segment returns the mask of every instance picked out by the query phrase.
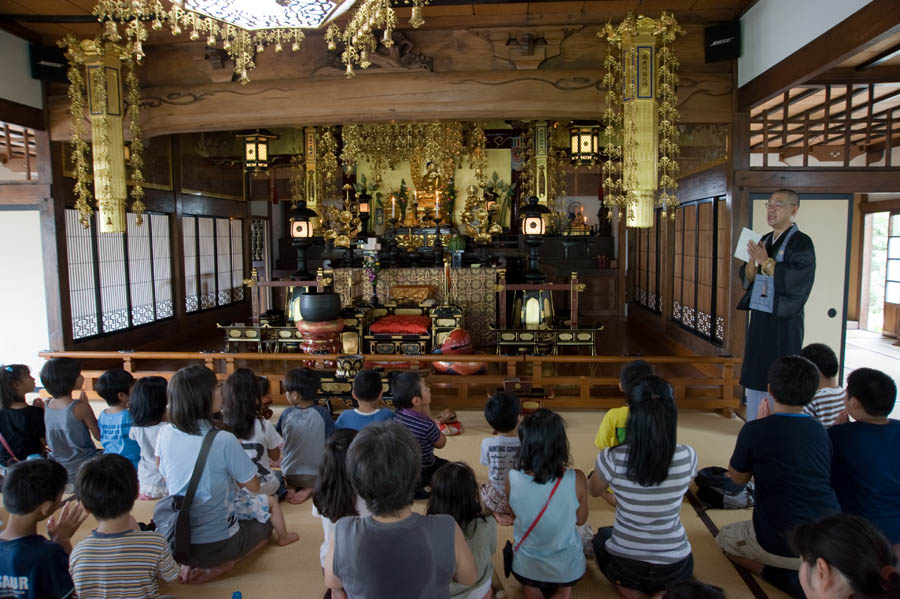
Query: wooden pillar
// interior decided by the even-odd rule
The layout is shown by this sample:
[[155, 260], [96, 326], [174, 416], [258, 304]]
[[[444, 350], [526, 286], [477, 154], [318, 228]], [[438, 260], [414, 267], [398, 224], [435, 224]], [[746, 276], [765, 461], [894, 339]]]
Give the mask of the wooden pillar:
[[181, 192], [182, 182], [181, 147], [181, 140], [179, 135], [171, 135], [170, 140], [170, 154], [172, 182], [172, 190], [175, 209], [171, 221], [170, 236], [173, 259], [172, 269], [173, 289], [173, 313], [176, 321], [183, 321], [186, 315], [186, 299], [183, 228], [183, 197]]
[[[64, 181], [62, 171], [63, 149], [62, 145], [50, 146], [49, 135], [45, 132], [41, 132], [36, 136], [37, 141], [39, 168], [51, 168], [52, 195], [41, 202], [40, 207], [41, 231], [49, 342], [53, 351], [63, 351], [72, 344], [72, 325], [68, 265], [66, 242]], [[46, 162], [47, 166], [41, 166]]]

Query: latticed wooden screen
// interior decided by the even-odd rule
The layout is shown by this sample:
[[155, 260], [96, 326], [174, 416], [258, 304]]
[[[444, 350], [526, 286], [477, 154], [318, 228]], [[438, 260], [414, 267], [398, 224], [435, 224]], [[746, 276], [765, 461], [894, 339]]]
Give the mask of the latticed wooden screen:
[[241, 219], [186, 216], [182, 220], [184, 249], [185, 273], [185, 305], [187, 313], [227, 305], [244, 299], [243, 281], [244, 277], [243, 256], [243, 224]]
[[66, 213], [66, 233], [72, 337], [77, 340], [118, 331], [173, 317], [171, 265], [170, 216], [166, 214], [144, 214], [144, 225], [138, 226], [136, 216], [128, 212], [126, 233], [114, 234], [99, 234], [98, 216], [92, 220], [89, 229], [82, 228], [77, 210], [68, 209]]
[[710, 198], [683, 203], [677, 208], [675, 222], [672, 319], [696, 334], [716, 343], [724, 343], [728, 308], [728, 264], [730, 257], [730, 236], [724, 198]]
[[636, 256], [633, 283], [633, 300], [638, 304], [658, 314], [662, 314], [662, 298], [660, 290], [660, 251], [660, 227], [661, 209], [655, 212], [654, 227], [646, 229], [633, 229], [631, 234], [635, 235], [635, 248]]

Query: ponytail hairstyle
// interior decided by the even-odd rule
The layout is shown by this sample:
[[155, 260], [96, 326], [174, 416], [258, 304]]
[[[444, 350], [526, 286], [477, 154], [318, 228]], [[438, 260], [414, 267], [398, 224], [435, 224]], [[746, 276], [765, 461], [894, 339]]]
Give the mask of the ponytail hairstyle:
[[357, 434], [357, 430], [341, 428], [335, 431], [326, 441], [324, 448], [312, 494], [314, 506], [323, 517], [335, 522], [342, 517], [359, 515], [356, 508], [357, 495], [352, 486], [346, 467], [346, 456], [348, 448]]
[[563, 420], [559, 415], [546, 408], [541, 408], [525, 417], [518, 430], [521, 447], [515, 469], [532, 473], [535, 484], [545, 484], [563, 476], [567, 467], [570, 463], [569, 445]]
[[677, 413], [672, 389], [668, 382], [658, 376], [649, 376], [640, 380], [633, 388], [628, 398], [629, 412], [625, 442], [628, 446], [627, 475], [629, 479], [643, 486], [650, 486], [662, 483], [667, 477], [676, 446]]
[[432, 476], [430, 497], [427, 506], [426, 514], [447, 514], [452, 516], [465, 534], [470, 534], [469, 526], [478, 518], [485, 519], [485, 514], [481, 504], [479, 488], [472, 468], [464, 462], [451, 462], [440, 467]]
[[257, 378], [253, 371], [248, 368], [238, 368], [227, 378], [224, 385], [222, 414], [225, 426], [239, 439], [245, 440], [251, 438], [254, 431], [255, 419], [260, 417], [261, 400]]
[[884, 535], [867, 520], [855, 515], [841, 513], [826, 517], [816, 522], [802, 525], [796, 528], [792, 534], [791, 547], [810, 568], [814, 568], [817, 560], [821, 558], [841, 574], [847, 583], [851, 597], [858, 599], [900, 599], [900, 573], [896, 571], [897, 558], [889, 542]]

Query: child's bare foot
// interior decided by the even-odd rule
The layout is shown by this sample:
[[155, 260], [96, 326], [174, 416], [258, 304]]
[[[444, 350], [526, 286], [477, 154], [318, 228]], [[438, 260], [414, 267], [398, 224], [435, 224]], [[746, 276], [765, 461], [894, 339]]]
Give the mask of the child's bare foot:
[[509, 526], [514, 524], [514, 517], [512, 514], [499, 512], [492, 512], [493, 517], [497, 520], [498, 524], [505, 526]]
[[296, 533], [290, 532], [282, 536], [278, 537], [278, 545], [283, 546], [288, 545], [295, 542], [299, 540], [299, 536]]
[[189, 584], [190, 576], [192, 569], [191, 567], [186, 565], [181, 565], [178, 577], [179, 583], [184, 584]]
[[192, 568], [190, 572], [189, 581], [190, 584], [201, 584], [209, 581], [231, 570], [235, 566], [235, 561], [230, 561], [213, 568]]
[[289, 490], [285, 498], [285, 502], [292, 504], [301, 504], [307, 500], [311, 496], [313, 489], [311, 488], [305, 488], [301, 489], [297, 489], [293, 491]]

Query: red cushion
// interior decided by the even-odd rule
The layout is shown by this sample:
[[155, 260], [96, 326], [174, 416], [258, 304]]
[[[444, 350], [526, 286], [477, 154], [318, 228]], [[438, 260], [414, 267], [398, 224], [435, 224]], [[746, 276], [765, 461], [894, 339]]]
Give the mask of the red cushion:
[[412, 315], [390, 315], [382, 318], [373, 323], [370, 327], [370, 332], [374, 334], [427, 334], [430, 328], [431, 318], [426, 316]]

